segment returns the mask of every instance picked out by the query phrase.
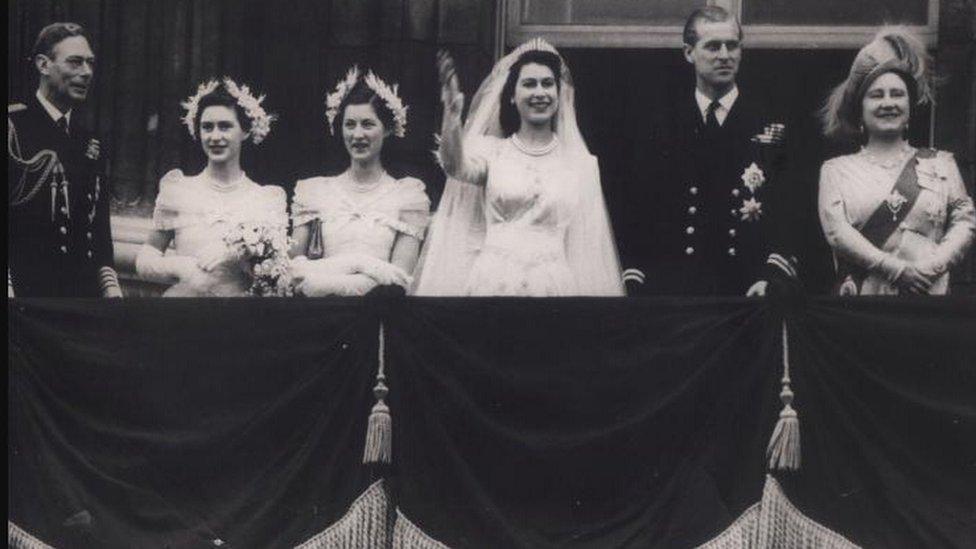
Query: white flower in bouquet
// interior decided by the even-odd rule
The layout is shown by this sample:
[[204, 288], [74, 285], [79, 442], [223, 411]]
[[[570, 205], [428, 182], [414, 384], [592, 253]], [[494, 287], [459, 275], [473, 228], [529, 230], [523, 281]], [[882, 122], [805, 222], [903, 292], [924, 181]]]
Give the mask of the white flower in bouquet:
[[270, 259], [267, 259], [256, 263], [253, 268], [253, 273], [255, 277], [265, 277], [270, 276], [275, 274], [275, 265], [274, 261]]
[[253, 223], [241, 223], [229, 230], [224, 241], [247, 262], [252, 282], [249, 293], [256, 296], [289, 296], [293, 294], [290, 260], [287, 254], [289, 243], [285, 226], [281, 224]]

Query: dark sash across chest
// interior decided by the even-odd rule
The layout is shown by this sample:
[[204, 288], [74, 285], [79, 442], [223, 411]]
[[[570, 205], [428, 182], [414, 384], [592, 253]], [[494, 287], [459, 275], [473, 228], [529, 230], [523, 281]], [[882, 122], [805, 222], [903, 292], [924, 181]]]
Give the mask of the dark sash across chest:
[[[918, 181], [917, 170], [918, 160], [935, 157], [935, 151], [928, 149], [921, 149], [905, 164], [888, 196], [879, 204], [866, 221], [858, 230], [874, 247], [881, 249], [907, 216], [914, 206], [921, 191]], [[863, 268], [852, 264], [841, 258], [838, 270], [838, 284], [842, 285], [848, 282], [854, 283], [859, 290], [868, 273]]]

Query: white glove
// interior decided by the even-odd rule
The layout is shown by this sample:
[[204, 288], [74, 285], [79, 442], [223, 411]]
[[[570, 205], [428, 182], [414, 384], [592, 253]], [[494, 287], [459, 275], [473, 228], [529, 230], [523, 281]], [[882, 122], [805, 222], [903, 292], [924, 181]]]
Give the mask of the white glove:
[[309, 273], [314, 272], [326, 274], [362, 274], [372, 279], [379, 285], [397, 284], [407, 288], [412, 282], [412, 278], [402, 269], [388, 262], [363, 254], [343, 254], [321, 259], [303, 262], [303, 266], [299, 267], [299, 272]]
[[240, 261], [240, 258], [236, 251], [229, 246], [222, 244], [214, 244], [207, 247], [200, 252], [197, 257], [197, 266], [204, 271], [208, 272], [212, 271], [222, 264]]
[[150, 245], [144, 244], [137, 255], [135, 263], [137, 273], [143, 278], [150, 281], [168, 284], [172, 284], [186, 278], [190, 277], [193, 271], [198, 270], [196, 262], [192, 257], [182, 256], [165, 256], [161, 251]]
[[363, 295], [377, 285], [398, 284], [406, 288], [413, 280], [400, 268], [387, 262], [362, 254], [344, 254], [317, 260], [307, 260], [303, 255], [292, 259], [292, 275], [298, 292], [308, 296], [343, 295]]
[[395, 284], [407, 288], [412, 284], [412, 277], [401, 268], [388, 262], [380, 260], [370, 256], [363, 256], [360, 265], [360, 272], [368, 276], [377, 282], [378, 285], [388, 285]]
[[303, 279], [295, 285], [296, 292], [307, 297], [342, 296], [359, 296], [363, 295], [376, 286], [376, 282], [367, 276], [361, 274], [345, 275], [316, 273]]

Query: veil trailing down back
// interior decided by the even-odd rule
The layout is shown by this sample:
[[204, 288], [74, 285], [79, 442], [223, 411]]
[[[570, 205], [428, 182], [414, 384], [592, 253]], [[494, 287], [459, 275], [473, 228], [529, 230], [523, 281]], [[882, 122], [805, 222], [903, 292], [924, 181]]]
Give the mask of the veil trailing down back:
[[[617, 296], [624, 294], [618, 258], [602, 192], [597, 160], [588, 150], [577, 125], [572, 78], [564, 60], [552, 46], [538, 38], [520, 46], [499, 61], [473, 97], [467, 121], [459, 134], [465, 170], [448, 170], [448, 180], [415, 273], [414, 295], [473, 295], [558, 296], [564, 295]], [[511, 69], [521, 57], [536, 50], [557, 55], [561, 67], [557, 110], [553, 118], [554, 139], [550, 146], [532, 150], [515, 135], [507, 136], [501, 124], [502, 94]]]

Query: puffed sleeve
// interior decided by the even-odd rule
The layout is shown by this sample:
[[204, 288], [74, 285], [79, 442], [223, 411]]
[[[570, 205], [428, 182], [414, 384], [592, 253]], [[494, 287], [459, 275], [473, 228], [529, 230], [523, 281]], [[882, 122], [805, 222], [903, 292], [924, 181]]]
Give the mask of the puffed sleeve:
[[184, 226], [189, 222], [186, 210], [186, 178], [181, 170], [175, 169], [169, 171], [161, 178], [152, 219], [154, 228], [158, 230], [173, 230]]
[[422, 240], [429, 222], [430, 200], [426, 193], [424, 183], [416, 178], [409, 177], [402, 179], [398, 182], [399, 187], [398, 198], [399, 204], [398, 231]]
[[952, 154], [940, 151], [937, 156], [939, 171], [944, 178], [947, 202], [947, 217], [945, 233], [934, 253], [934, 261], [944, 269], [948, 269], [961, 261], [971, 244], [976, 234], [976, 215], [973, 200], [967, 193], [957, 164]]
[[904, 261], [877, 248], [852, 225], [847, 214], [842, 189], [844, 185], [852, 183], [846, 176], [851, 174], [838, 167], [836, 159], [827, 161], [822, 165], [819, 185], [818, 208], [821, 223], [826, 239], [837, 255], [866, 270], [881, 272], [892, 282], [900, 276], [906, 265]]
[[296, 183], [292, 204], [291, 214], [293, 226], [297, 227], [322, 217], [321, 206], [316, 199], [320, 191], [320, 187], [328, 181], [324, 178], [317, 177], [309, 179], [301, 180]]

